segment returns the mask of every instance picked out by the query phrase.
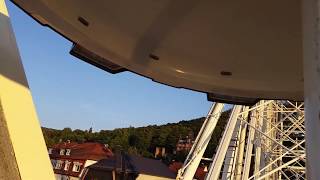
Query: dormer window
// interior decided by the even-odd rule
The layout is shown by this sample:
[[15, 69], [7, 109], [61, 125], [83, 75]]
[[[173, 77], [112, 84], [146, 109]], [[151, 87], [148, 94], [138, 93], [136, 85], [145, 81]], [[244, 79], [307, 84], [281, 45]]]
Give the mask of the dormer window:
[[51, 163], [53, 168], [57, 167], [56, 166], [57, 161], [53, 159], [51, 159]]
[[69, 156], [70, 156], [71, 150], [72, 149], [66, 149], [66, 155]]
[[82, 163], [76, 162], [74, 162], [73, 169], [71, 169], [75, 172], [80, 172]]
[[65, 149], [61, 149], [60, 151], [60, 155], [65, 155]]
[[48, 154], [52, 154], [52, 148], [48, 148]]
[[67, 171], [68, 171], [71, 163], [70, 161], [65, 161], [65, 165], [64, 170]]
[[55, 169], [61, 169], [63, 162], [64, 161], [58, 160], [57, 160], [56, 164]]

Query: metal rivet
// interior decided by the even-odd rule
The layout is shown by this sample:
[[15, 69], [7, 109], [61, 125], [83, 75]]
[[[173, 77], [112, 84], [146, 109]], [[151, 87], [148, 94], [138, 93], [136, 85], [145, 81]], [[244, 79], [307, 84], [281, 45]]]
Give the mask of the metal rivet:
[[221, 71], [220, 74], [224, 76], [231, 76], [232, 74], [232, 72], [226, 71]]
[[149, 57], [155, 60], [159, 60], [159, 57], [153, 54], [149, 54]]
[[78, 17], [78, 21], [80, 22], [85, 26], [89, 26], [89, 22], [82, 17]]

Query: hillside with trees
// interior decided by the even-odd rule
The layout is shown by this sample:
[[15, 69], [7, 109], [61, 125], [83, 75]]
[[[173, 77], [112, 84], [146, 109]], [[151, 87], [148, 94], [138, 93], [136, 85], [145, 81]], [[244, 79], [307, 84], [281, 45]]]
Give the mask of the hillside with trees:
[[[196, 136], [205, 118], [204, 117], [196, 119], [188, 120], [189, 121], [184, 120], [177, 123], [170, 123], [163, 125], [152, 125], [144, 127], [136, 127], [122, 128], [111, 130], [102, 130], [98, 132], [93, 132], [91, 127], [89, 130], [83, 130], [67, 128], [60, 130], [42, 127], [42, 131], [47, 145], [49, 147], [56, 143], [70, 140], [76, 142], [98, 142], [109, 145], [113, 150], [120, 149], [130, 154], [134, 154], [141, 155], [145, 157], [153, 157], [154, 151], [157, 146], [165, 147], [168, 154], [169, 161], [173, 158], [179, 161], [183, 161], [187, 152], [174, 155], [172, 154], [180, 137], [185, 137], [191, 132]], [[230, 112], [229, 110], [222, 113], [207, 149], [206, 154], [207, 157], [211, 157], [218, 143]]]

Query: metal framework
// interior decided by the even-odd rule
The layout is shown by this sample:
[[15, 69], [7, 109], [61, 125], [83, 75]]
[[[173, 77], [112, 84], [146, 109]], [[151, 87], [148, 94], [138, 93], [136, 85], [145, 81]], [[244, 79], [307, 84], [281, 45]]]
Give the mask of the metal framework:
[[224, 105], [225, 104], [219, 103], [215, 103], [211, 108], [199, 132], [202, 135], [198, 135], [193, 146], [188, 155], [184, 163], [183, 168], [180, 169], [178, 173], [177, 178], [178, 179], [192, 180], [195, 173], [204, 153], [209, 142], [211, 138], [211, 136], [223, 109]]
[[[306, 162], [305, 139], [304, 112], [304, 103], [300, 102], [282, 101], [261, 101], [251, 108], [238, 105], [234, 106], [219, 145], [214, 156], [207, 175], [206, 179], [214, 180], [216, 179], [231, 180], [235, 179], [239, 180], [256, 179], [306, 179], [306, 173], [305, 166]], [[180, 174], [179, 179], [192, 179], [192, 177], [183, 176], [189, 172], [184, 172], [184, 174]], [[191, 164], [190, 168], [197, 167], [198, 163], [185, 163], [187, 166]], [[200, 131], [197, 139], [203, 136]], [[188, 156], [195, 156], [200, 155], [192, 153]], [[187, 167], [183, 168], [188, 171]], [[205, 137], [208, 138], [207, 134]]]

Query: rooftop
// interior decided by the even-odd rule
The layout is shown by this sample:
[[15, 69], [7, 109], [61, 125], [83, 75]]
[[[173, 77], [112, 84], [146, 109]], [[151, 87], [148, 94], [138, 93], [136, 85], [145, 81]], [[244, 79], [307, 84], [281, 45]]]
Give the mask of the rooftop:
[[122, 155], [120, 159], [118, 154], [117, 154], [113, 157], [108, 159], [104, 159], [99, 161], [95, 164], [89, 166], [89, 169], [94, 169], [107, 170], [105, 171], [116, 169], [118, 173], [119, 172], [122, 172], [125, 168], [125, 171], [130, 173], [145, 174], [154, 176], [171, 178], [175, 179], [176, 175], [174, 172], [170, 171], [170, 169], [163, 163], [159, 160], [156, 160], [142, 157], [133, 155]]
[[[71, 159], [92, 160], [98, 160], [103, 159], [109, 157], [113, 155], [112, 151], [106, 146], [104, 144], [91, 142], [82, 143], [68, 142], [63, 142], [55, 145], [51, 147], [52, 149], [52, 154], [50, 154], [50, 158], [62, 158]], [[70, 155], [61, 155], [60, 152], [61, 149], [66, 149], [64, 150], [70, 149]]]

